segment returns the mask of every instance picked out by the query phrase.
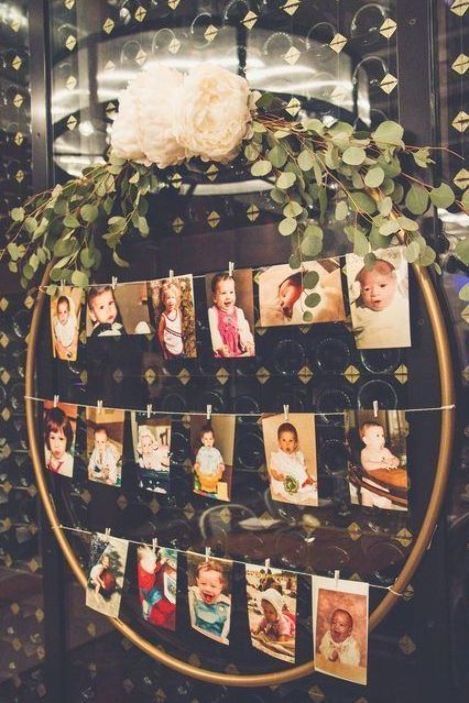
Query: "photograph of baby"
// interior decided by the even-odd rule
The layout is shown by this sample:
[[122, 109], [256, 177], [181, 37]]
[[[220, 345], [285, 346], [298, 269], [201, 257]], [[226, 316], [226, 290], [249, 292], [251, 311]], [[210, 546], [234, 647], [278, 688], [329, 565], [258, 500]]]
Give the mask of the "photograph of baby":
[[252, 646], [271, 656], [291, 663], [295, 663], [297, 578], [295, 574], [277, 569], [263, 567], [251, 564], [246, 564], [246, 579], [248, 615]]
[[231, 501], [231, 492], [233, 469], [236, 418], [232, 415], [228, 416], [218, 415], [214, 416], [208, 421], [205, 416], [192, 415], [191, 420], [191, 445], [193, 449], [193, 460], [194, 492], [204, 496], [226, 501]]
[[69, 286], [65, 286], [60, 288], [56, 295], [51, 298], [50, 305], [50, 311], [53, 355], [56, 359], [67, 361], [76, 361], [77, 357], [77, 353], [79, 332], [79, 322], [83, 293], [82, 289]]
[[369, 587], [367, 583], [312, 576], [313, 624], [313, 642], [315, 670], [345, 680], [364, 685], [367, 683], [368, 617], [368, 605]]
[[45, 465], [48, 470], [56, 474], [69, 477], [73, 476], [75, 443], [78, 409], [77, 405], [58, 402], [55, 408], [53, 401], [46, 400], [43, 404], [44, 445]]
[[[293, 269], [287, 264], [283, 264], [270, 267], [262, 272], [259, 277], [259, 293], [260, 323], [261, 327], [312, 324], [322, 322], [335, 322], [342, 321], [346, 318], [339, 260], [334, 258], [329, 258], [319, 261], [304, 262], [301, 268]], [[309, 293], [316, 293], [320, 295], [320, 301], [318, 305], [312, 308], [307, 307], [305, 300]], [[308, 289], [308, 278], [313, 278], [316, 282], [313, 289]], [[307, 310], [313, 317], [307, 321], [304, 320], [304, 314]], [[311, 276], [306, 275], [313, 272]]]
[[170, 483], [170, 456], [171, 434], [171, 418], [148, 418], [141, 413], [131, 412], [131, 428], [134, 453], [134, 458], [137, 465], [138, 486], [142, 489], [164, 494], [169, 493]]
[[148, 292], [147, 282], [143, 282], [131, 283], [117, 284], [114, 291], [114, 295], [117, 309], [118, 309], [125, 334], [130, 335], [151, 334], [153, 331], [150, 324], [150, 318]]
[[208, 304], [208, 315], [212, 347], [214, 356], [224, 358], [255, 357], [253, 281], [251, 269], [233, 270], [232, 276], [229, 272], [223, 272], [206, 275], [206, 292]]
[[90, 550], [89, 572], [86, 593], [86, 605], [102, 614], [112, 617], [118, 617], [120, 608], [121, 598], [127, 558], [128, 546], [128, 541], [97, 533], [92, 536]]
[[156, 330], [156, 338], [164, 359], [169, 360], [179, 358], [193, 358], [197, 357], [195, 323], [195, 310], [193, 286], [193, 275], [183, 275], [148, 282], [152, 314], [152, 322]]
[[313, 414], [301, 413], [290, 413], [287, 420], [284, 414], [266, 415], [262, 416], [262, 426], [267, 468], [270, 484], [272, 498], [277, 501], [306, 506], [318, 506], [317, 469], [315, 431], [315, 419]]
[[93, 338], [104, 337], [120, 337], [126, 334], [118, 306], [115, 291], [112, 285], [96, 285], [90, 287], [87, 294], [86, 323], [86, 331], [87, 337]]
[[228, 645], [230, 628], [231, 612], [231, 582], [232, 562], [227, 560], [208, 558], [204, 556], [187, 553], [188, 577], [188, 596], [190, 619], [192, 628], [198, 632], [222, 644]]
[[404, 255], [404, 247], [391, 247], [374, 252], [377, 258], [371, 266], [365, 266], [364, 259], [354, 254], [347, 254], [346, 259], [346, 267], [348, 284], [352, 326], [357, 348], [364, 349], [411, 347], [409, 294], [408, 265]]
[[349, 454], [349, 482], [351, 502], [364, 507], [373, 507], [391, 510], [408, 510], [408, 478], [407, 471], [406, 438], [408, 434], [408, 426], [404, 411], [398, 410], [362, 410], [360, 411], [346, 411], [346, 429]]
[[125, 411], [121, 410], [102, 408], [86, 408], [87, 437], [88, 471], [88, 478], [93, 481], [112, 486], [121, 486], [122, 461]]
[[143, 618], [152, 625], [174, 631], [175, 627], [177, 584], [177, 552], [171, 549], [161, 548], [154, 550], [149, 546], [142, 546], [137, 547], [137, 572], [139, 595]]

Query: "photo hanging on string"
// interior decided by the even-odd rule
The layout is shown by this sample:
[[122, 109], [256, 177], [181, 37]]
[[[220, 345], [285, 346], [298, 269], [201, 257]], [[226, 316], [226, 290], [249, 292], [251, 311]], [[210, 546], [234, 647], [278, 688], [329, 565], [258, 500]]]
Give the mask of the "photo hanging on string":
[[205, 278], [208, 309], [208, 315], [213, 355], [218, 358], [238, 358], [255, 356], [253, 282], [251, 269], [234, 269], [232, 273], [227, 271], [209, 274]]
[[90, 548], [89, 571], [86, 592], [86, 605], [99, 612], [110, 617], [118, 617], [119, 613], [128, 551], [128, 541], [98, 533], [92, 536]]
[[156, 341], [165, 360], [192, 358], [197, 357], [196, 338], [196, 318], [194, 298], [193, 278], [191, 274], [174, 276], [148, 282], [149, 297], [151, 304], [152, 323], [156, 331]]
[[139, 599], [141, 604], [143, 618], [152, 625], [174, 631], [176, 626], [175, 621], [176, 617], [177, 573], [177, 550], [165, 548], [158, 548], [154, 551], [150, 546], [142, 545], [137, 547], [137, 570]]
[[231, 581], [232, 567], [232, 562], [228, 560], [209, 557], [187, 553], [188, 575], [188, 598], [191, 627], [198, 632], [224, 645], [228, 645], [229, 641], [231, 618], [231, 603], [232, 585]]
[[88, 468], [88, 476], [89, 480], [111, 486], [121, 486], [121, 479], [125, 410], [102, 408], [93, 408], [87, 407], [86, 412]]
[[191, 420], [191, 442], [194, 457], [193, 466], [194, 492], [201, 495], [225, 501], [231, 501], [231, 494], [233, 470], [236, 416], [232, 415], [214, 415], [207, 421], [206, 416], [192, 415]]
[[83, 291], [80, 287], [64, 286], [59, 288], [57, 293], [50, 300], [50, 312], [53, 356], [58, 359], [64, 361], [76, 361], [77, 355], [79, 332], [80, 313], [83, 296]]
[[165, 494], [170, 491], [170, 457], [171, 435], [171, 419], [167, 417], [147, 417], [143, 413], [131, 412], [131, 427], [134, 456], [137, 467], [138, 488], [158, 493]]
[[55, 407], [53, 401], [45, 400], [43, 404], [44, 449], [46, 469], [53, 473], [69, 477], [73, 476], [77, 419], [78, 413], [78, 405], [58, 402]]

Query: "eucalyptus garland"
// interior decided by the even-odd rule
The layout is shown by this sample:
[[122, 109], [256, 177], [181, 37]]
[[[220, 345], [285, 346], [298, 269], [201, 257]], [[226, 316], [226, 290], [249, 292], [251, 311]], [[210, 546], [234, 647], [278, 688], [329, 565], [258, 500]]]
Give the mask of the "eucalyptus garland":
[[[384, 121], [374, 130], [355, 130], [350, 124], [340, 121], [326, 124], [316, 118], [292, 119], [285, 110], [286, 105], [274, 95], [249, 92], [250, 119], [235, 154], [219, 162], [233, 161], [254, 178], [266, 180], [271, 186], [269, 193], [281, 216], [278, 225], [279, 234], [292, 239], [290, 265], [294, 268], [321, 255], [327, 224], [340, 222], [354, 252], [364, 257], [366, 265], [373, 265], [374, 251], [397, 243], [404, 244], [407, 261], [423, 266], [437, 265], [435, 252], [420, 233], [418, 218], [432, 205], [444, 209], [454, 206], [469, 212], [469, 188], [458, 196], [446, 182], [433, 188], [415, 174], [434, 165], [431, 148], [405, 145], [403, 127], [395, 121]], [[82, 176], [29, 198], [23, 206], [12, 209], [7, 250], [10, 270], [20, 275], [22, 285], [27, 288], [43, 266], [52, 261], [49, 291], [52, 295], [60, 282], [86, 287], [101, 263], [103, 242], [111, 251], [115, 265], [129, 267], [120, 250], [124, 239], [134, 229], [145, 239], [150, 233], [148, 214], [150, 198], [173, 184], [175, 166], [160, 167], [146, 159], [125, 158], [112, 148], [107, 162], [84, 169]], [[204, 172], [208, 180], [213, 174], [213, 163], [190, 154], [178, 166], [177, 173]], [[469, 261], [468, 241], [458, 243], [455, 253], [465, 264]], [[317, 296], [310, 296], [311, 305], [318, 304]]]

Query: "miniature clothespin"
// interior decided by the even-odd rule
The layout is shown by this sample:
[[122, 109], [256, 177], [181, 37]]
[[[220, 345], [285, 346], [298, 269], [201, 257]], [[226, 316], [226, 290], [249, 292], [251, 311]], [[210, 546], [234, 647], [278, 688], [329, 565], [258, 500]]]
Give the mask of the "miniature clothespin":
[[152, 404], [147, 404], [146, 409], [146, 413], [147, 419], [150, 419], [152, 412]]
[[229, 261], [228, 264], [228, 272], [230, 277], [234, 276], [233, 275], [235, 263], [233, 261]]
[[287, 421], [288, 421], [289, 410], [289, 406], [288, 404], [284, 404], [283, 406], [284, 414], [284, 420]]
[[64, 289], [66, 284], [65, 279], [62, 279], [60, 282], [60, 288], [63, 290]]
[[103, 401], [101, 400], [97, 400], [96, 405], [97, 414], [99, 414], [103, 407]]
[[56, 408], [58, 404], [59, 400], [59, 396], [57, 393], [53, 398], [53, 407]]
[[379, 401], [375, 400], [373, 402], [373, 414], [374, 418], [377, 418], [378, 416], [378, 411], [379, 407], [378, 402]]
[[211, 555], [211, 549], [210, 547], [206, 547], [205, 550], [205, 560], [207, 563]]
[[175, 278], [174, 277], [174, 271], [173, 269], [169, 269], [169, 276], [168, 274], [169, 279]]
[[152, 549], [154, 553], [156, 553], [158, 548], [158, 540], [155, 536], [152, 540]]
[[210, 421], [212, 412], [212, 405], [208, 404], [206, 408], [206, 417], [207, 421]]
[[266, 570], [269, 570], [270, 568], [270, 564], [271, 562], [270, 558], [266, 558], [268, 559], [265, 559], [265, 566]]
[[112, 276], [111, 281], [111, 286], [114, 291], [117, 285], [118, 279], [116, 276]]
[[334, 573], [334, 585], [336, 592], [338, 589], [338, 584], [340, 576], [340, 572], [339, 570], [335, 570]]
[[107, 536], [111, 536], [111, 528], [107, 527], [106, 529], [105, 527], [105, 533], [103, 533]]

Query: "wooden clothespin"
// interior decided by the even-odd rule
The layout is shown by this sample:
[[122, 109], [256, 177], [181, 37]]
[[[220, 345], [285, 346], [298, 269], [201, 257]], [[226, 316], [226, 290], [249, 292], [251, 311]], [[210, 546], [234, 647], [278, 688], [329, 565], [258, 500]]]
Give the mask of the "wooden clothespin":
[[117, 285], [118, 279], [116, 276], [112, 276], [111, 281], [111, 286], [113, 290], [115, 290]]
[[283, 406], [284, 414], [284, 420], [287, 421], [288, 421], [289, 411], [289, 406], [288, 404], [284, 404]]
[[59, 395], [57, 394], [55, 394], [53, 398], [53, 406], [55, 409], [58, 405], [59, 401]]
[[379, 405], [377, 400], [374, 400], [373, 403], [373, 414], [374, 418], [376, 418], [378, 417], [378, 413]]
[[228, 272], [230, 277], [234, 276], [233, 275], [235, 263], [233, 261], [229, 261], [228, 264]]
[[152, 404], [147, 404], [146, 409], [146, 413], [147, 419], [149, 419], [151, 418], [152, 410]]
[[208, 561], [211, 555], [211, 548], [207, 546], [206, 548], [205, 546], [205, 562], [209, 562]]
[[339, 570], [335, 570], [334, 573], [334, 586], [336, 591], [338, 590], [340, 574], [340, 572]]
[[207, 404], [206, 409], [206, 417], [207, 421], [210, 421], [212, 412], [212, 406], [211, 404]]
[[158, 549], [158, 540], [155, 536], [152, 540], [152, 549], [155, 555]]

